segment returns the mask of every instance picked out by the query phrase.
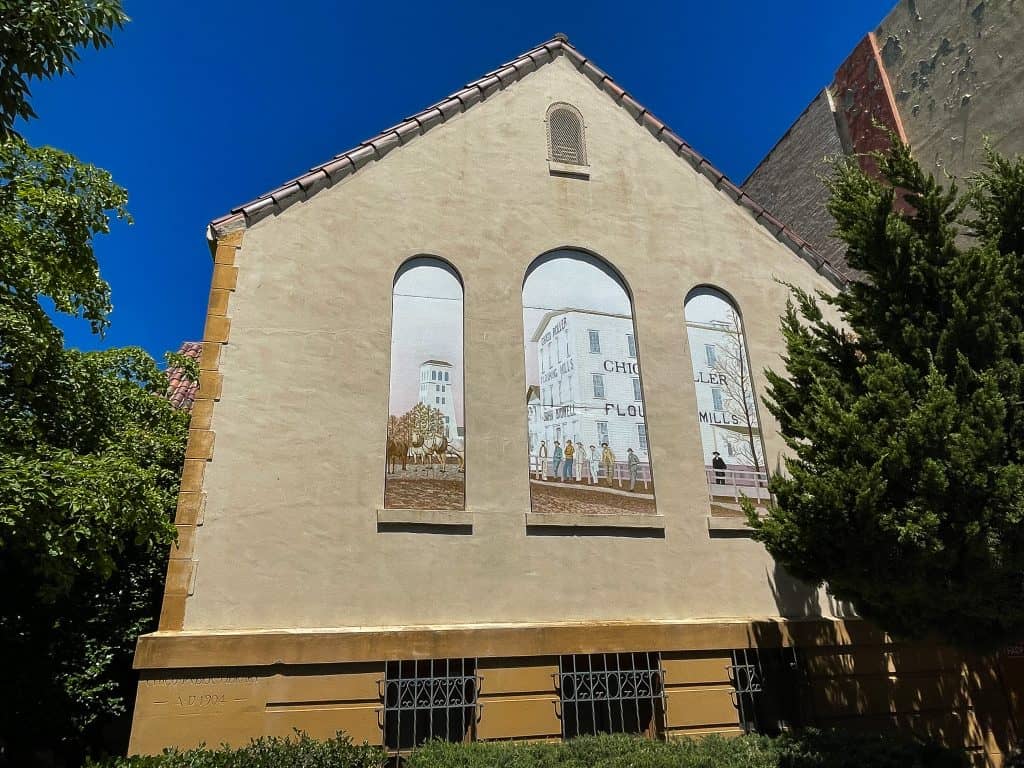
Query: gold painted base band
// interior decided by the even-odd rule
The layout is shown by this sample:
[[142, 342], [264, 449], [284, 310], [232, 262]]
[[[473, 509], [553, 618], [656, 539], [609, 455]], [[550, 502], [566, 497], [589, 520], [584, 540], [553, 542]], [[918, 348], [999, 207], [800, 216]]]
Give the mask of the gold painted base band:
[[259, 735], [290, 735], [297, 728], [321, 739], [343, 730], [358, 742], [381, 743], [381, 691], [388, 660], [474, 658], [482, 678], [478, 739], [549, 740], [562, 736], [557, 678], [560, 654], [626, 651], [661, 651], [666, 707], [664, 735], [670, 738], [716, 733], [742, 733], [731, 676], [732, 648], [798, 646], [802, 671], [796, 697], [800, 704], [800, 721], [807, 725], [903, 730], [966, 749], [976, 765], [997, 768], [1017, 737], [1012, 723], [1021, 720], [1021, 703], [1012, 692], [1024, 689], [1024, 658], [974, 658], [939, 646], [896, 644], [867, 622], [859, 620], [736, 619], [711, 621], [571, 623], [234, 632], [157, 632], [140, 639], [135, 663], [141, 670], [130, 747], [131, 753], [157, 753], [166, 747], [225, 743], [242, 744]]
[[389, 660], [470, 657], [504, 657], [665, 649], [711, 650], [725, 648], [874, 644], [885, 642], [885, 635], [865, 621], [820, 619], [792, 620], [766, 618], [761, 620], [735, 619], [692, 621], [489, 624], [377, 628], [155, 632], [139, 638], [135, 658], [135, 669], [160, 669], [340, 663]]

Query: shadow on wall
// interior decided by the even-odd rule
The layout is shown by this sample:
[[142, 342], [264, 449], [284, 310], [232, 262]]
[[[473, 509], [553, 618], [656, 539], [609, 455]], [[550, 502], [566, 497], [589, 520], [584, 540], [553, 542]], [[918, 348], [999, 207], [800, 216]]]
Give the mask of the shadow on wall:
[[[787, 618], [810, 618], [823, 616], [819, 595], [819, 589], [811, 586], [793, 577], [780, 565], [775, 563], [771, 573], [765, 573], [780, 615]], [[824, 595], [828, 608], [828, 615], [840, 619], [855, 619], [859, 617], [852, 603], [841, 600], [828, 593], [826, 588]]]
[[817, 589], [793, 577], [780, 565], [775, 563], [771, 572], [766, 572], [768, 583], [773, 595], [780, 616], [788, 618], [800, 618], [821, 617], [822, 613]]
[[[799, 720], [802, 725], [860, 731], [900, 730], [954, 748], [965, 748], [973, 765], [997, 765], [1012, 753], [1021, 735], [1020, 726], [1024, 712], [1024, 657], [1008, 657], [1004, 654], [981, 655], [923, 642], [913, 644], [897, 642], [869, 622], [859, 619], [845, 622], [813, 621], [786, 623], [757, 622], [752, 627], [751, 646], [765, 648], [792, 645], [799, 670]], [[772, 582], [780, 612], [793, 617], [814, 617], [813, 591], [777, 567]], [[856, 618], [848, 604], [830, 600], [836, 616]]]

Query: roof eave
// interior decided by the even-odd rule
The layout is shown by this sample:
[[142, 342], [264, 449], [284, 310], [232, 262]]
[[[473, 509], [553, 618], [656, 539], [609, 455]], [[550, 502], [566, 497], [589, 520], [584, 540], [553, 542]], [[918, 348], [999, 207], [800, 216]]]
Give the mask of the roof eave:
[[847, 281], [835, 267], [813, 249], [811, 245], [759, 204], [615, 82], [612, 78], [568, 42], [561, 33], [490, 72], [440, 101], [327, 162], [210, 222], [207, 233], [214, 241], [228, 233], [247, 228], [270, 215], [275, 215], [348, 177], [372, 161], [380, 160], [387, 154], [519, 80], [563, 54], [589, 79], [624, 109], [642, 126], [700, 173], [709, 179], [715, 187], [750, 212], [756, 222], [838, 288], [844, 288]]

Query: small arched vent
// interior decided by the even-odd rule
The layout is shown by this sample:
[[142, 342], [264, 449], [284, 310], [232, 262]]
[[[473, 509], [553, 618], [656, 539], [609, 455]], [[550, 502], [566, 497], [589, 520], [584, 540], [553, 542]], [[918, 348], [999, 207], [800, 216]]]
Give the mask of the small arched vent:
[[557, 163], [579, 166], [587, 165], [583, 121], [580, 112], [570, 105], [562, 103], [552, 104], [548, 111], [547, 120], [550, 160]]

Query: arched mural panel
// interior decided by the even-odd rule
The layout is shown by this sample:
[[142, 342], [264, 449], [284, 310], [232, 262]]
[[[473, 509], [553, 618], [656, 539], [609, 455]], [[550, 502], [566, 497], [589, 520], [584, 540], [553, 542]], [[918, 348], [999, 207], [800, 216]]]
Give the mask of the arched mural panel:
[[459, 274], [444, 261], [430, 257], [418, 257], [407, 262], [399, 269], [394, 281], [389, 402], [384, 500], [385, 509], [461, 510], [465, 508], [465, 432], [463, 390], [463, 289]]
[[692, 290], [685, 301], [685, 316], [697, 402], [697, 414], [704, 456], [704, 466], [712, 500], [737, 500], [744, 495], [761, 502], [768, 498], [764, 450], [742, 319], [737, 309], [727, 295], [714, 288], [703, 286]]
[[538, 259], [529, 270], [523, 286], [523, 312], [527, 382], [526, 403], [529, 434], [529, 469], [532, 512], [540, 513], [612, 514], [617, 513], [657, 513], [631, 299], [619, 276], [597, 257], [574, 251], [558, 251]]

